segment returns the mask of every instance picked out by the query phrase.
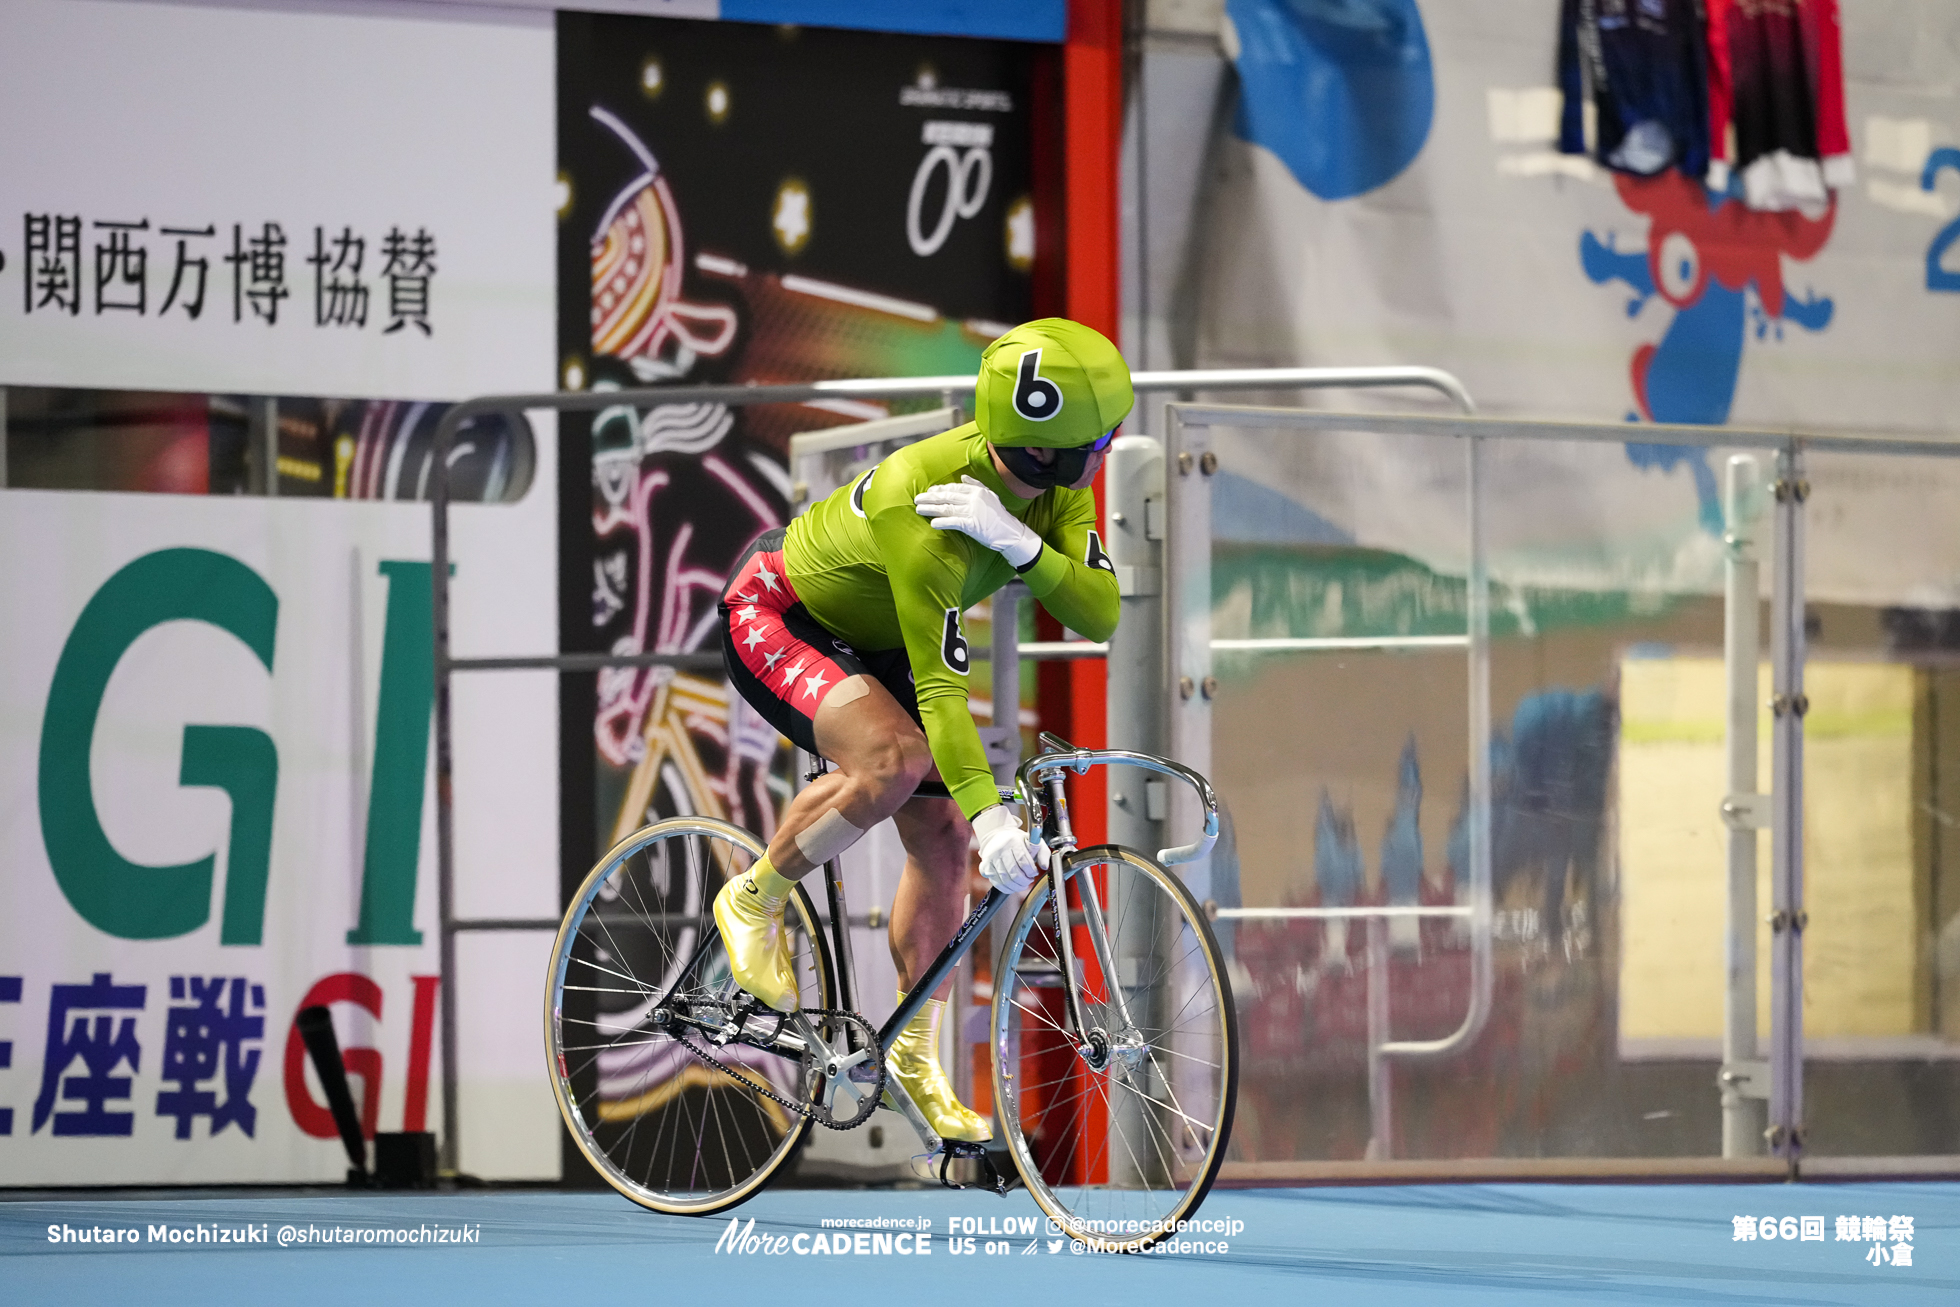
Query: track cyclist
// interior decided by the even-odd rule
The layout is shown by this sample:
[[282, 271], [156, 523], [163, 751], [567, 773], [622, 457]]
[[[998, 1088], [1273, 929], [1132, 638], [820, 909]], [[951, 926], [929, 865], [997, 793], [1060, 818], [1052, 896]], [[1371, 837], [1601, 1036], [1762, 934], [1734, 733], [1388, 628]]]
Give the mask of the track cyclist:
[[[1119, 619], [1118, 583], [1100, 538], [1090, 484], [1134, 399], [1128, 367], [1105, 336], [1072, 321], [1050, 317], [1002, 334], [983, 354], [975, 396], [977, 420], [901, 449], [791, 522], [758, 538], [739, 562], [719, 604], [726, 661], [740, 693], [783, 735], [836, 766], [802, 791], [787, 809], [763, 859], [724, 886], [712, 906], [736, 982], [762, 1002], [781, 1011], [797, 1003], [783, 908], [792, 883], [845, 850], [881, 820], [892, 818], [908, 857], [891, 909], [890, 942], [902, 998], [962, 921], [968, 851], [977, 838], [982, 874], [1004, 893], [1024, 891], [1049, 860], [999, 796], [967, 704], [971, 654], [960, 624], [962, 612], [1017, 578], [1066, 627], [1097, 641], [1107, 639]], [[959, 1102], [937, 1058], [944, 989], [923, 1007], [889, 1050], [888, 1068], [942, 1139], [975, 1143], [992, 1138], [988, 1121]]]

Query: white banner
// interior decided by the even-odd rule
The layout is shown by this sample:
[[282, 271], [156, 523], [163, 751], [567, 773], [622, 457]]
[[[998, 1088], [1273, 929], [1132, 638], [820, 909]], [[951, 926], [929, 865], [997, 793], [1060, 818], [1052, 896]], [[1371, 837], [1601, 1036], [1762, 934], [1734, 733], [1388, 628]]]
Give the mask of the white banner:
[[[307, 1002], [330, 1004], [367, 1129], [437, 1128], [440, 1116], [436, 904], [430, 776], [429, 510], [417, 504], [0, 491], [0, 778], [0, 1175], [10, 1184], [333, 1180], [346, 1163], [291, 1023]], [[554, 916], [557, 901], [556, 688], [548, 674], [460, 677], [457, 699], [459, 911], [466, 916]], [[487, 936], [464, 960], [465, 1166], [493, 1173], [556, 1174], [558, 1146], [537, 1031], [546, 936]], [[455, 641], [459, 653], [532, 653], [554, 649], [553, 496], [540, 484], [520, 503], [455, 509]], [[473, 1017], [470, 1003], [487, 996], [499, 1009]], [[545, 426], [539, 456], [551, 467], [553, 438]]]
[[549, 15], [459, 8], [455, 17], [368, 16], [82, 0], [8, 0], [0, 39], [0, 253], [0, 384], [418, 399], [551, 389], [554, 294], [553, 46]]

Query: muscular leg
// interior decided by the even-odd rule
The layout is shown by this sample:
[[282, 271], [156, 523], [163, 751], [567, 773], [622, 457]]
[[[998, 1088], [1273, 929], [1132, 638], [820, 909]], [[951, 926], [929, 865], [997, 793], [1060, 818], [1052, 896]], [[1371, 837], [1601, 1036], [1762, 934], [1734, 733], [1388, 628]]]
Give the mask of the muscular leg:
[[932, 765], [929, 746], [918, 726], [884, 687], [867, 676], [854, 677], [867, 691], [856, 698], [835, 691], [819, 709], [813, 723], [820, 752], [837, 768], [802, 790], [787, 809], [767, 851], [771, 865], [784, 879], [798, 880], [815, 867], [796, 839], [834, 810], [861, 833], [893, 814], [910, 796]]
[[[956, 803], [946, 799], [914, 799], [898, 809], [893, 818], [908, 856], [893, 904], [890, 943], [902, 996], [912, 988], [946, 944], [962, 920], [967, 881], [970, 830]], [[990, 1124], [960, 1102], [939, 1060], [939, 1028], [950, 979], [910, 1021], [889, 1049], [888, 1065], [893, 1080], [902, 1086], [941, 1139], [980, 1143], [992, 1137]]]
[[[919, 798], [903, 804], [893, 816], [907, 858], [892, 906], [889, 942], [901, 989], [909, 991], [947, 943], [963, 919], [967, 884], [970, 829], [957, 804], [949, 799]], [[945, 997], [950, 981], [946, 982], [934, 997]]]
[[729, 880], [715, 898], [713, 914], [727, 953], [730, 973], [739, 986], [773, 1008], [786, 1011], [796, 1006], [798, 987], [793, 972], [783, 911], [792, 883], [851, 844], [867, 829], [891, 815], [912, 793], [932, 762], [924, 734], [884, 687], [859, 674], [834, 687], [813, 718], [816, 744], [838, 768], [802, 791], [789, 806], [766, 854], [748, 871]]

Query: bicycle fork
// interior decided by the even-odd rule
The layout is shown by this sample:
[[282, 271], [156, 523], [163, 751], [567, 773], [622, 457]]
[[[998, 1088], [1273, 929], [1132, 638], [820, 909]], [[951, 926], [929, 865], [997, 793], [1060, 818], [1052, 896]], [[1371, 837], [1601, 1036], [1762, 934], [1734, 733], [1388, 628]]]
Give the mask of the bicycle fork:
[[[1056, 771], [1043, 782], [1049, 794], [1044, 834], [1052, 852], [1049, 873], [1068, 1022], [1076, 1035], [1078, 1051], [1092, 1069], [1100, 1071], [1108, 1064], [1108, 1033], [1090, 1027], [1081, 998], [1081, 982], [1076, 965], [1065, 883], [1075, 873], [1065, 870], [1066, 857], [1077, 850], [1069, 816], [1063, 775]], [[1112, 995], [1123, 1032], [1136, 1030], [1116, 968], [1105, 922], [1092, 879], [1084, 879], [1080, 895], [1085, 929], [1105, 982], [1105, 991]]]

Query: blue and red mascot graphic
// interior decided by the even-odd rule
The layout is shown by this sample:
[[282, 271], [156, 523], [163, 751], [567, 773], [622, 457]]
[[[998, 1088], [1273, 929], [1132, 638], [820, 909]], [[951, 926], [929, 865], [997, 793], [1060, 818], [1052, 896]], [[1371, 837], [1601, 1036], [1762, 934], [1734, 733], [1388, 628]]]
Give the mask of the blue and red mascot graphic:
[[[1673, 171], [1651, 178], [1615, 177], [1619, 194], [1629, 209], [1650, 219], [1645, 250], [1624, 250], [1588, 231], [1582, 235], [1580, 250], [1584, 272], [1596, 285], [1619, 281], [1634, 291], [1626, 312], [1636, 316], [1656, 294], [1675, 310], [1659, 341], [1639, 345], [1631, 359], [1631, 387], [1637, 410], [1627, 416], [1634, 421], [1718, 425], [1728, 422], [1745, 345], [1751, 339], [1781, 338], [1786, 321], [1813, 332], [1826, 328], [1834, 311], [1830, 298], [1792, 295], [1784, 285], [1783, 260], [1807, 261], [1822, 249], [1834, 228], [1835, 202], [1820, 215], [1750, 210], [1734, 195], [1711, 194], [1698, 182]], [[1686, 446], [1628, 443], [1628, 455], [1638, 466], [1668, 469], [1685, 462], [1695, 478], [1702, 523], [1720, 533], [1719, 495], [1703, 450]]]

